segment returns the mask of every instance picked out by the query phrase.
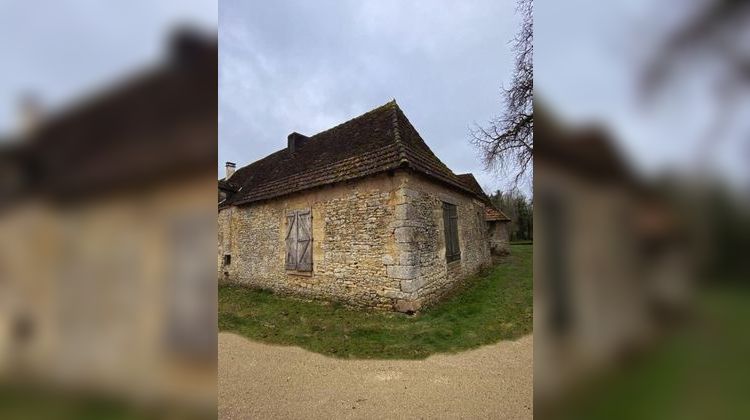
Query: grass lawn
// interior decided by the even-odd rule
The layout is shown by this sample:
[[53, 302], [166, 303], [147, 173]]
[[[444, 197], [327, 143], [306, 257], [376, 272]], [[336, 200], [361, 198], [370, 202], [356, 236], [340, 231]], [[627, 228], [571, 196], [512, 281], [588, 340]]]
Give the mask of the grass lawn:
[[719, 288], [701, 292], [695, 311], [695, 320], [676, 331], [659, 346], [623, 371], [604, 378], [588, 387], [586, 392], [569, 402], [569, 406], [563, 408], [557, 417], [563, 419], [727, 419], [750, 419], [750, 400], [748, 396], [748, 381], [750, 370], [747, 358], [750, 353], [750, 336], [746, 325], [750, 317], [750, 289]]
[[14, 385], [2, 382], [0, 386], [0, 419], [33, 419], [86, 420], [127, 420], [194, 419], [212, 418], [209, 413], [199, 413], [173, 406], [162, 406], [149, 409], [141, 406], [137, 406], [115, 397], [58, 390], [17, 384]]
[[435, 353], [457, 352], [506, 339], [514, 339], [532, 332], [532, 245], [511, 245], [511, 256], [491, 269], [469, 280], [465, 290], [414, 317], [402, 314], [351, 310], [340, 305], [304, 301], [235, 285], [219, 285], [219, 329], [236, 333], [258, 341], [275, 344], [294, 345], [326, 355], [344, 358], [420, 359]]
[[105, 399], [80, 397], [78, 396], [60, 395], [50, 392], [17, 389], [3, 384], [0, 388], [0, 418], [9, 419], [33, 418], [40, 419], [50, 418], [59, 419], [109, 419], [126, 420], [143, 418], [137, 411], [122, 403]]

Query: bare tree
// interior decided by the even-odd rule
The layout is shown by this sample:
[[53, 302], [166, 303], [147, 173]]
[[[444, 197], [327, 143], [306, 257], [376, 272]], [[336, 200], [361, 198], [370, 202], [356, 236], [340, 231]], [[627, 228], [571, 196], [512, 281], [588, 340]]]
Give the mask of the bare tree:
[[504, 111], [501, 115], [491, 120], [485, 128], [477, 124], [471, 132], [471, 142], [479, 151], [486, 169], [498, 172], [515, 172], [514, 185], [531, 172], [533, 164], [533, 129], [534, 125], [533, 106], [533, 0], [519, 0], [517, 10], [522, 16], [521, 27], [513, 42], [513, 49], [516, 55], [514, 71], [510, 87], [502, 89]]
[[718, 143], [726, 137], [732, 125], [743, 122], [737, 111], [741, 102], [747, 100], [746, 92], [750, 85], [750, 51], [747, 47], [747, 28], [750, 23], [750, 2], [739, 0], [704, 0], [673, 29], [664, 34], [654, 52], [653, 58], [647, 62], [641, 81], [641, 93], [648, 99], [652, 98], [667, 85], [686, 81], [685, 77], [701, 77], [702, 83], [710, 85], [716, 110], [710, 124], [700, 136], [701, 144], [695, 155], [698, 164], [708, 161], [707, 157], [717, 150]]
[[687, 64], [686, 60], [697, 58], [703, 60], [709, 59], [715, 62], [721, 62], [728, 71], [720, 74], [734, 82], [750, 84], [750, 54], [746, 47], [747, 40], [743, 36], [750, 19], [750, 3], [738, 0], [706, 0], [678, 26], [664, 36], [654, 58], [646, 69], [643, 86], [647, 93], [665, 83], [681, 65]]

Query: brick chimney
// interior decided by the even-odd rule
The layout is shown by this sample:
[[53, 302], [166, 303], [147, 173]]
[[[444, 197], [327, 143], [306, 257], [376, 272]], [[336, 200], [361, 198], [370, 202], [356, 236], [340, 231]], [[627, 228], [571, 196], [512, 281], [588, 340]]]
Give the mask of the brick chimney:
[[225, 176], [225, 180], [227, 180], [234, 174], [236, 165], [232, 162], [227, 161], [225, 164], [226, 173]]
[[212, 57], [215, 62], [216, 50], [216, 42], [211, 36], [197, 28], [187, 25], [183, 25], [173, 29], [169, 39], [170, 59], [177, 65], [189, 67], [198, 63], [204, 62]]
[[294, 132], [288, 135], [288, 151], [293, 154], [304, 142], [308, 140], [308, 137], [303, 135], [296, 132]]

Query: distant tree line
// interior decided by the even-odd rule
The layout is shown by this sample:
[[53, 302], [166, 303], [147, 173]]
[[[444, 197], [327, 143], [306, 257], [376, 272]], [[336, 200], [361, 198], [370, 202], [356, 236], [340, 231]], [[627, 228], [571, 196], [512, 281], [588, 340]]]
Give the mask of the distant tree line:
[[511, 191], [503, 192], [498, 190], [490, 196], [491, 202], [506, 215], [511, 219], [510, 226], [510, 241], [529, 240], [533, 240], [533, 202], [524, 193], [514, 187]]

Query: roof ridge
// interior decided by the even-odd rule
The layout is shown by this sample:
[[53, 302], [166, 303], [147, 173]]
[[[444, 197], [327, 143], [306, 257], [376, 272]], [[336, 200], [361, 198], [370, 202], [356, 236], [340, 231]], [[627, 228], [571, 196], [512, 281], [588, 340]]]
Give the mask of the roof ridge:
[[406, 154], [406, 145], [402, 141], [398, 123], [399, 121], [399, 108], [394, 97], [394, 99], [386, 105], [390, 105], [393, 113], [392, 119], [394, 134], [394, 141], [398, 148], [399, 154], [399, 164], [409, 164]]
[[[433, 176], [438, 175], [436, 169], [442, 170], [445, 174], [437, 176], [469, 192], [476, 194], [473, 190], [465, 186], [463, 182], [456, 175], [435, 153], [426, 143], [404, 112], [396, 105], [394, 99], [394, 108], [396, 113], [401, 112], [398, 118], [402, 118], [407, 130], [411, 131], [422, 146], [417, 146], [414, 141], [408, 145], [402, 141], [400, 143], [403, 147], [405, 154], [404, 159], [415, 168], [426, 162], [430, 165], [434, 165], [435, 167], [427, 169], [431, 172], [435, 172]], [[419, 158], [425, 162], [412, 162], [413, 158]]]

